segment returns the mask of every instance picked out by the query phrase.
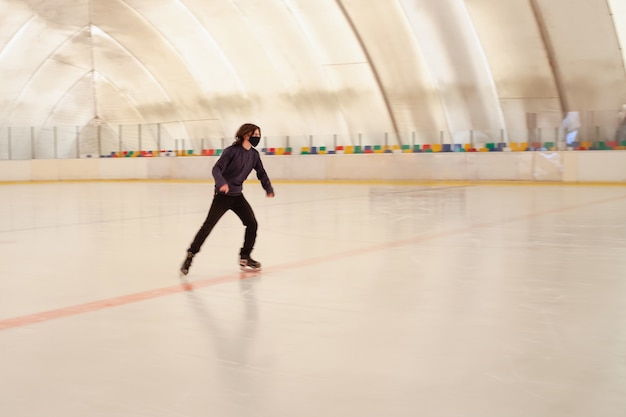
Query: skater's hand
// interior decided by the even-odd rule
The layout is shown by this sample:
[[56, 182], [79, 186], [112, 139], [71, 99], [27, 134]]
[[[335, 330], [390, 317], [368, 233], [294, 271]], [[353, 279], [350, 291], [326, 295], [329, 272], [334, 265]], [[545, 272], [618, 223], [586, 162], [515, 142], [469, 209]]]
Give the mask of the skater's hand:
[[225, 184], [219, 188], [219, 191], [225, 193], [225, 194], [229, 192], [229, 188], [228, 184]]
[[270, 198], [274, 198], [274, 193], [270, 193], [266, 194], [267, 197]]

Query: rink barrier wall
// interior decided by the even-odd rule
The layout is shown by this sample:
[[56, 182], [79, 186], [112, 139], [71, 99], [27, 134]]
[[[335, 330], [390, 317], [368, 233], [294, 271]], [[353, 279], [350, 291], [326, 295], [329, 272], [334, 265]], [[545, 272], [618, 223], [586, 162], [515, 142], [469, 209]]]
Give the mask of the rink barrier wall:
[[[584, 152], [570, 151], [538, 152], [415, 153], [311, 155], [291, 155], [287, 156], [263, 155], [262, 160], [271, 180], [308, 180], [325, 181], [329, 180], [380, 181], [509, 181], [575, 183], [626, 183], [626, 151], [613, 150]], [[131, 158], [59, 159], [12, 160], [0, 161], [0, 182], [26, 181], [95, 180], [210, 180], [212, 167], [219, 156], [198, 156], [175, 157]], [[249, 178], [256, 178], [254, 170]]]

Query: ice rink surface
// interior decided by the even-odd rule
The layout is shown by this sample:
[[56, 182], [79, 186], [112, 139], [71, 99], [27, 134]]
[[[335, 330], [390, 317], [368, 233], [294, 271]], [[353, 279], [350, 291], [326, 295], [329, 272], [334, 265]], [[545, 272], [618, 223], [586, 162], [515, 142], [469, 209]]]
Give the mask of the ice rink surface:
[[0, 185], [0, 415], [10, 417], [345, 417], [626, 417], [626, 187], [588, 186], [317, 184], [275, 183], [276, 199], [267, 199], [259, 183], [246, 183], [244, 193], [256, 212], [260, 230], [253, 257], [263, 263], [262, 273], [240, 273], [237, 258], [245, 230], [231, 211], [218, 224], [195, 259], [185, 284], [177, 276], [185, 251], [205, 217], [212, 198], [213, 182], [87, 182]]

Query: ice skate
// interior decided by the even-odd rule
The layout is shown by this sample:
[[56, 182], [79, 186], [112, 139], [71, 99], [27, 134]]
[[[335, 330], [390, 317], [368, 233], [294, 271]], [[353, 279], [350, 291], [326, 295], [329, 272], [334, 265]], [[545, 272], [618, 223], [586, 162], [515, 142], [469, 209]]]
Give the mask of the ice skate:
[[180, 271], [181, 277], [187, 275], [189, 271], [189, 269], [192, 263], [193, 257], [195, 256], [192, 252], [187, 252], [187, 255], [181, 267]]
[[261, 263], [253, 259], [248, 255], [249, 256], [241, 256], [240, 259], [240, 266], [241, 270], [245, 272], [252, 271], [257, 271], [261, 269]]

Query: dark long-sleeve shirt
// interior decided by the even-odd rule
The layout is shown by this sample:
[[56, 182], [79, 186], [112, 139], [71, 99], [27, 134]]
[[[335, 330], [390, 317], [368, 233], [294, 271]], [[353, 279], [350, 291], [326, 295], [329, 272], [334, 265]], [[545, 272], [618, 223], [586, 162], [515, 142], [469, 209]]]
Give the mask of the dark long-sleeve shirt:
[[233, 145], [224, 149], [222, 154], [211, 171], [215, 181], [215, 192], [218, 193], [220, 188], [227, 183], [229, 187], [228, 195], [242, 195], [243, 182], [247, 179], [252, 169], [256, 169], [257, 176], [267, 194], [273, 194], [274, 192], [269, 178], [262, 164], [259, 153], [256, 149], [252, 148], [248, 150], [239, 145]]

